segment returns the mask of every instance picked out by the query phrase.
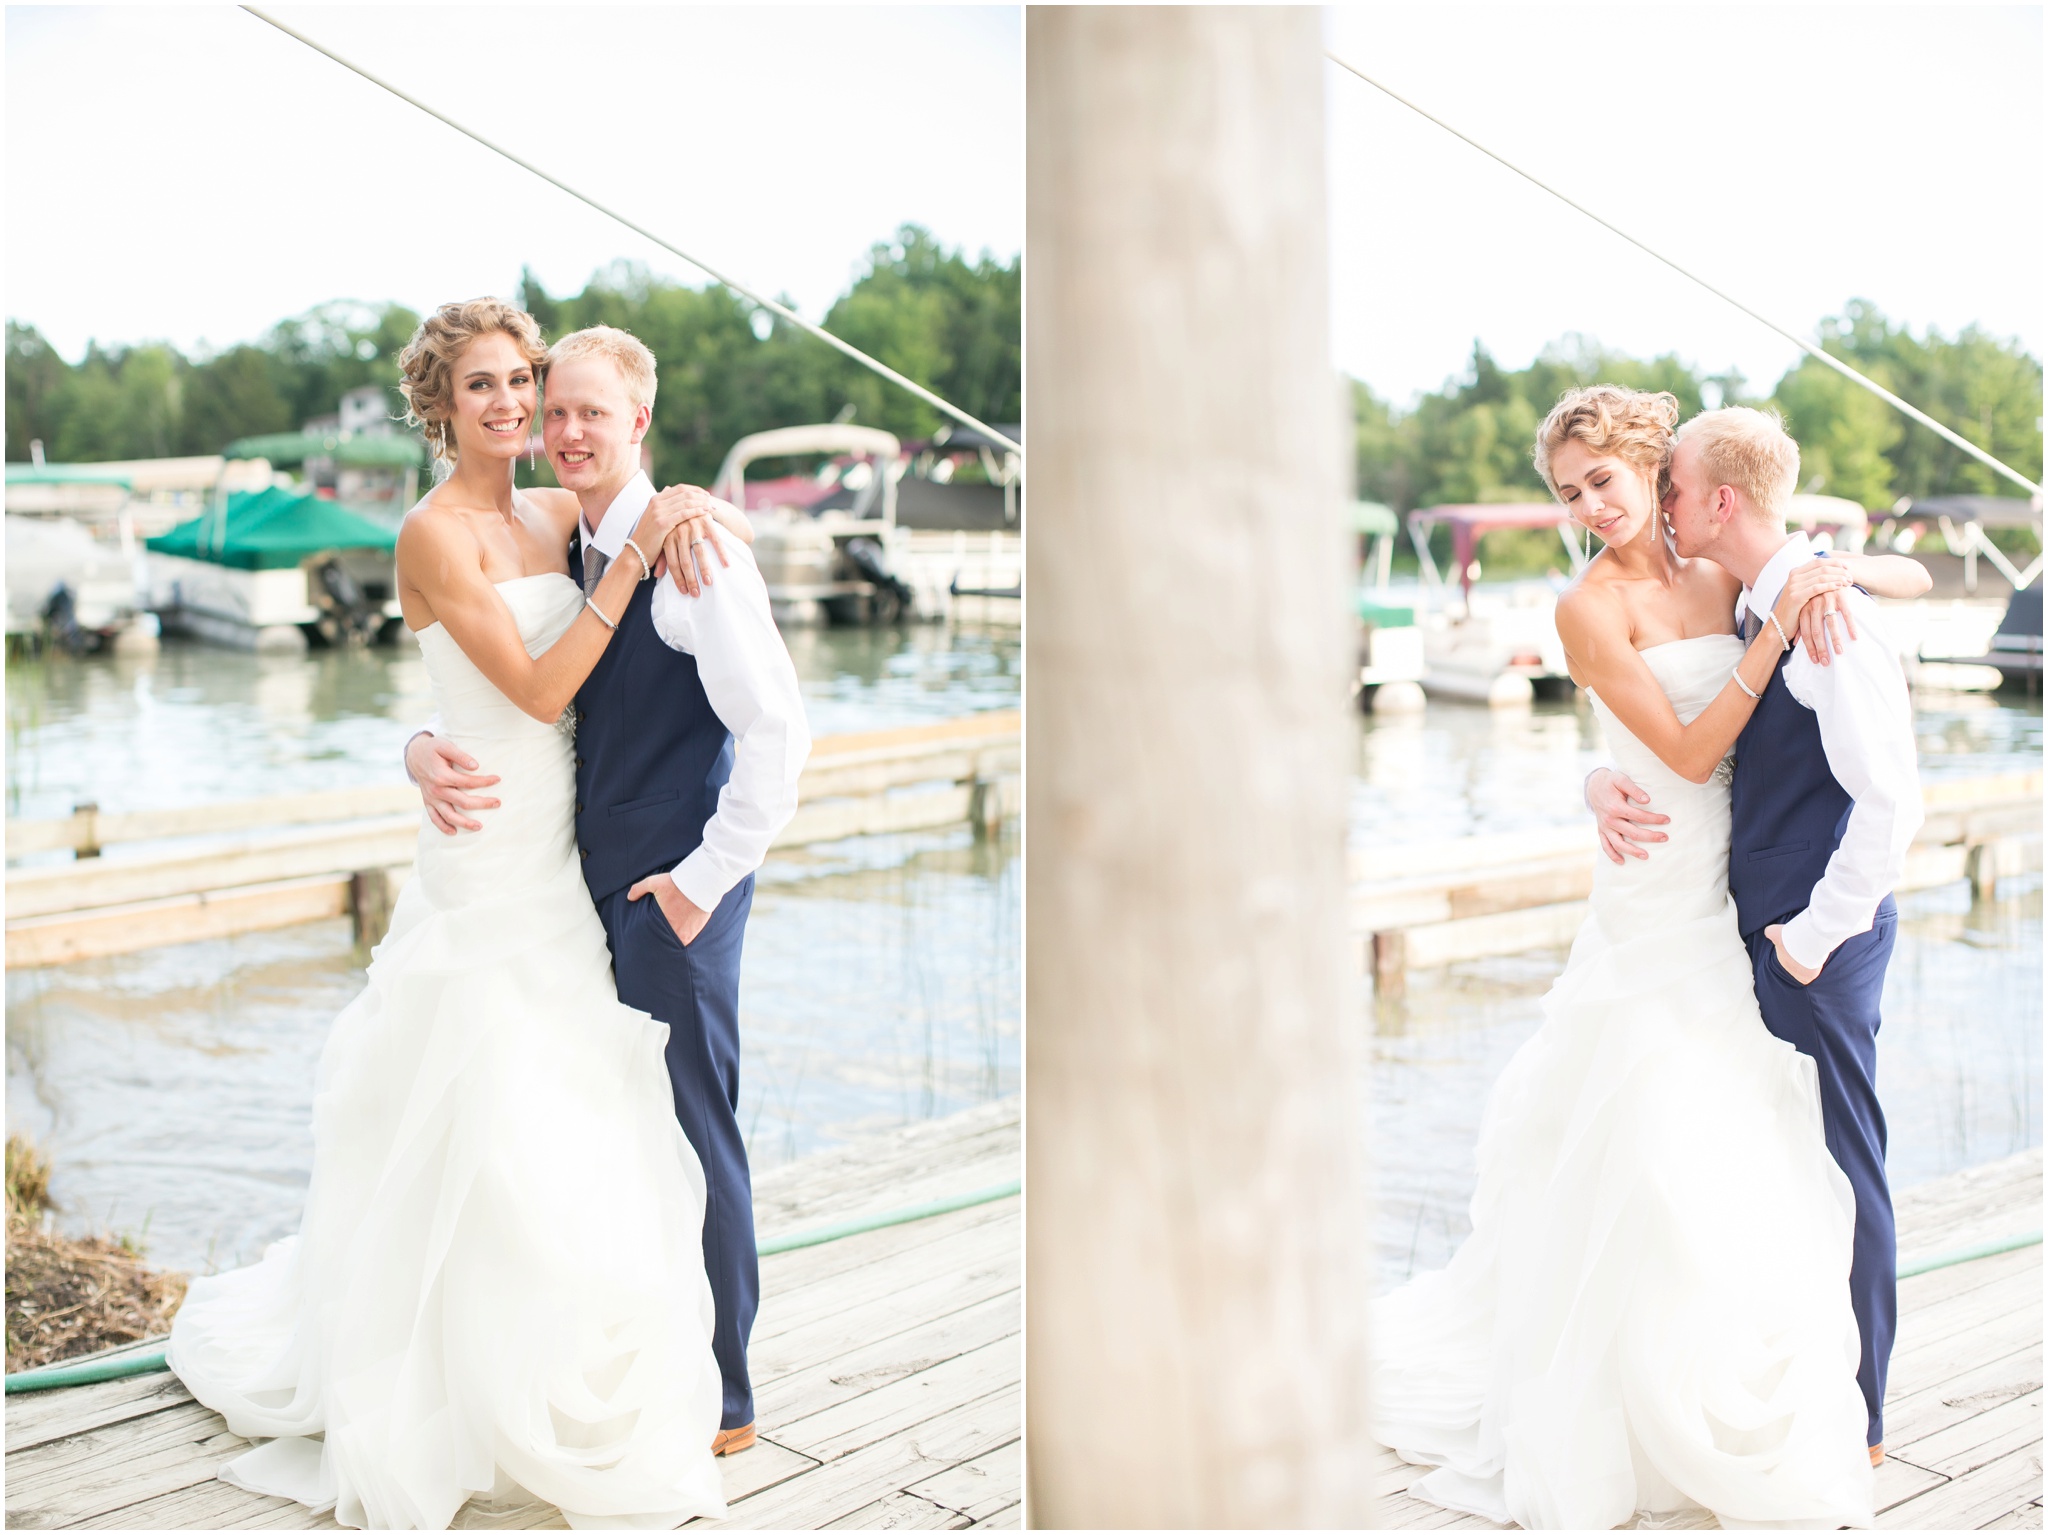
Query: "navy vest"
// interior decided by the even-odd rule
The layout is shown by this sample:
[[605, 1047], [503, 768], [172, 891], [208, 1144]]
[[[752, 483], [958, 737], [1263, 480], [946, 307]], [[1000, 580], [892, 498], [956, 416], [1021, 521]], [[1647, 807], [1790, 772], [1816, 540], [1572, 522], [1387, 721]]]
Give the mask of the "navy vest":
[[[732, 738], [707, 699], [695, 657], [667, 646], [652, 620], [653, 579], [639, 583], [605, 651], [576, 696], [576, 836], [585, 880], [595, 902], [654, 872], [668, 870], [699, 846], [734, 763]], [[582, 577], [581, 540], [571, 540], [570, 575], [580, 583]]]
[[[1846, 829], [1853, 800], [1834, 777], [1826, 760], [1816, 714], [1795, 700], [1784, 682], [1784, 668], [1797, 651], [1787, 650], [1737, 742], [1731, 793], [1730, 890], [1736, 900], [1739, 932], [1746, 937], [1804, 911]], [[1879, 911], [1896, 908], [1888, 894]]]

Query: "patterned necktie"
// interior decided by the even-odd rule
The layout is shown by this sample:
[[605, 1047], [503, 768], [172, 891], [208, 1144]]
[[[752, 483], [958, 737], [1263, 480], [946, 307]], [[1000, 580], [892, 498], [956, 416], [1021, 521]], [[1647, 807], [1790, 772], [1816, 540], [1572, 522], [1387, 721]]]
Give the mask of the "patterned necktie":
[[1761, 620], [1753, 608], [1746, 608], [1742, 637], [1746, 644], [1753, 641], [1761, 630]]
[[582, 584], [587, 598], [593, 595], [609, 563], [609, 558], [593, 544], [587, 544], [582, 546]]

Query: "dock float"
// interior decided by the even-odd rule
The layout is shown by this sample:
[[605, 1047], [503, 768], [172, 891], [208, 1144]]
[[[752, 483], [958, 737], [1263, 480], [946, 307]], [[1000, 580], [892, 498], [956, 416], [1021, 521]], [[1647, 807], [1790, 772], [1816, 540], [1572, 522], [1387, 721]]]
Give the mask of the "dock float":
[[[1351, 925], [1362, 966], [1383, 998], [1401, 994], [1407, 971], [1542, 948], [1568, 948], [1586, 918], [1599, 848], [1591, 825], [1584, 821], [1562, 827], [1357, 850], [1351, 855]], [[1991, 898], [2000, 882], [2042, 869], [2042, 773], [2035, 771], [1929, 783], [1923, 788], [1926, 816], [1896, 889], [1904, 893], [1969, 879], [1982, 897]]]
[[[422, 815], [417, 789], [402, 783], [131, 814], [105, 814], [88, 804], [63, 819], [7, 822], [6, 849], [9, 860], [69, 850], [73, 860], [6, 871], [6, 967], [46, 966], [352, 915], [360, 942], [375, 943], [383, 936], [397, 891], [409, 875]], [[799, 810], [775, 840], [774, 848], [967, 824], [991, 831], [1020, 811], [1020, 717], [1016, 711], [993, 711], [920, 726], [819, 738], [799, 783]]]
[[[2042, 1246], [2038, 1239], [1978, 1258], [1960, 1255], [2041, 1232], [2043, 1152], [2038, 1148], [1895, 1193], [1901, 1273], [1924, 1268], [1899, 1281], [1900, 1314], [1885, 1404], [1887, 1458], [1876, 1474], [1876, 1527], [1916, 1530], [2042, 1528]], [[1378, 1528], [1512, 1529], [1425, 1503], [1406, 1490], [1430, 1468], [1410, 1465], [1381, 1448], [1377, 1461]], [[1704, 1513], [1694, 1522], [1659, 1523], [1659, 1528], [1716, 1528]]]
[[[1018, 1528], [1021, 1524], [1021, 1199], [990, 1194], [1021, 1177], [1020, 1105], [1015, 1097], [764, 1172], [756, 1180], [756, 1220], [763, 1249], [870, 1218], [982, 1195], [975, 1204], [763, 1255], [761, 1307], [750, 1349], [761, 1437], [754, 1448], [721, 1460], [730, 1517], [697, 1524], [723, 1528]], [[330, 1516], [218, 1482], [214, 1469], [248, 1445], [165, 1372], [7, 1397], [4, 1513], [11, 1528], [337, 1528]], [[545, 1503], [506, 1507], [469, 1503], [454, 1528], [566, 1528], [558, 1511]]]

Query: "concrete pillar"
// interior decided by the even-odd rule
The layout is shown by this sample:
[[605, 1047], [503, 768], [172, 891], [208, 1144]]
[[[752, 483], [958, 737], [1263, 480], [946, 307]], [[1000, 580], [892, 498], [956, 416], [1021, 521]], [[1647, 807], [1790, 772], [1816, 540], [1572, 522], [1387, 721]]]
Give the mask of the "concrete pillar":
[[1027, 14], [1027, 403], [1034, 522], [1027, 549], [1028, 945], [1028, 1440], [1030, 1519], [1036, 1527], [1354, 1525], [1370, 1521], [1365, 1332], [1369, 1261], [1355, 961], [1347, 974], [1343, 909], [1353, 633], [1346, 618], [1340, 463], [1327, 352], [1322, 71], [1317, 13], [1293, 9], [1033, 7]]

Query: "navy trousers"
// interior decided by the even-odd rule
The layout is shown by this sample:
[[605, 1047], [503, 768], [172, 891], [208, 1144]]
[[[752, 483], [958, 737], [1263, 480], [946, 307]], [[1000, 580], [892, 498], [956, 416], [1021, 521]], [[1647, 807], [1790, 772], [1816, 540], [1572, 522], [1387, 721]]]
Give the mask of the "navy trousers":
[[745, 1353], [760, 1298], [749, 1167], [736, 1112], [739, 1087], [738, 995], [743, 937], [755, 883], [751, 874], [722, 897], [702, 932], [685, 947], [652, 896], [630, 902], [623, 888], [597, 904], [610, 944], [619, 998], [670, 1026], [666, 1057], [677, 1116], [702, 1165], [708, 1191], [702, 1244], [716, 1309], [713, 1349], [723, 1380], [722, 1428], [752, 1423], [755, 1413]]
[[1827, 1146], [1854, 1189], [1856, 1212], [1851, 1298], [1862, 1340], [1858, 1377], [1869, 1415], [1868, 1444], [1882, 1443], [1884, 1393], [1897, 1316], [1895, 1228], [1885, 1168], [1886, 1126], [1875, 1088], [1876, 1045], [1884, 974], [1896, 939], [1896, 910], [1881, 909], [1869, 931], [1846, 940], [1830, 957], [1817, 980], [1804, 987], [1786, 974], [1762, 931], [1747, 935], [1761, 1013], [1769, 1030], [1816, 1062]]

